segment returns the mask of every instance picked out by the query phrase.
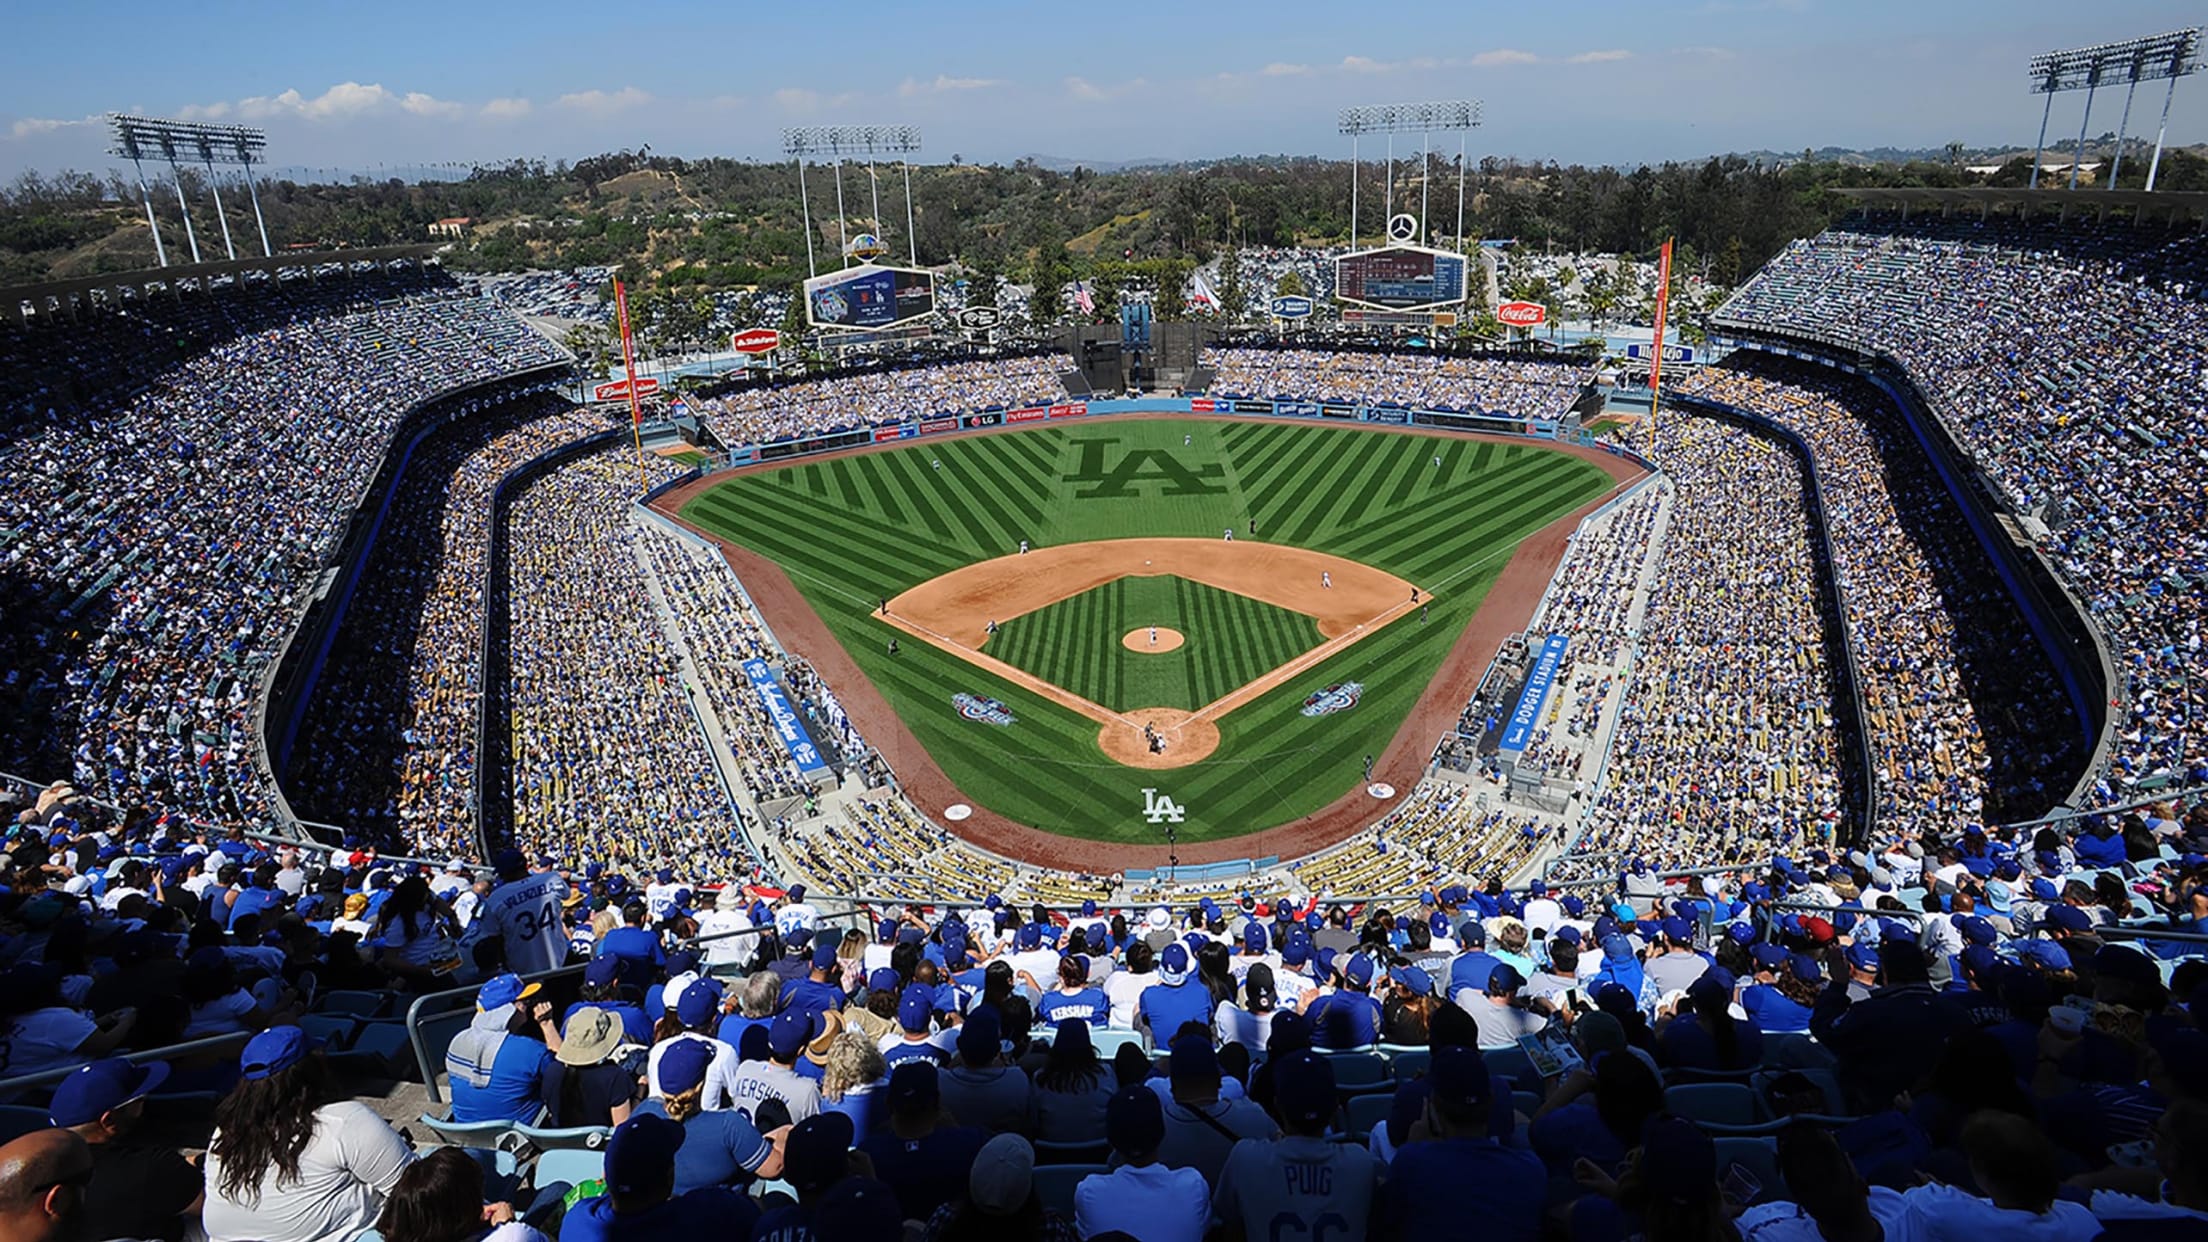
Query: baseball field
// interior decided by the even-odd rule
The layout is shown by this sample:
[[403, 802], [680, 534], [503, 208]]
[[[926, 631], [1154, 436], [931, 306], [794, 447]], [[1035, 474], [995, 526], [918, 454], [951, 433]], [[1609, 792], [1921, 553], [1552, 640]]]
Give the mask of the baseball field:
[[744, 472], [709, 487], [680, 509], [684, 521], [776, 562], [960, 793], [974, 805], [1046, 831], [1102, 842], [1157, 845], [1170, 823], [1185, 843], [1241, 836], [1309, 814], [1362, 784], [1364, 759], [1385, 749], [1521, 540], [1611, 487], [1602, 468], [1542, 446], [1331, 425], [1125, 416], [915, 444]]

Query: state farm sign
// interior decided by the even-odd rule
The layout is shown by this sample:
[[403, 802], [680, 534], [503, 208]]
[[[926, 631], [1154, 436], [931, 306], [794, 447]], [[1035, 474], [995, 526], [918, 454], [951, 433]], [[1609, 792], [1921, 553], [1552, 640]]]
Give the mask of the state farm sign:
[[[611, 402], [627, 400], [630, 394], [627, 380], [596, 384], [592, 392], [594, 402]], [[658, 379], [647, 377], [637, 381], [636, 395], [640, 398], [654, 395], [659, 391], [660, 383]]]
[[1545, 323], [1547, 314], [1545, 306], [1537, 303], [1516, 301], [1500, 304], [1496, 313], [1499, 322], [1512, 327], [1529, 328], [1540, 326]]
[[780, 346], [780, 335], [777, 330], [769, 328], [755, 328], [734, 333], [730, 338], [731, 347], [735, 352], [747, 354], [765, 354], [773, 351]]

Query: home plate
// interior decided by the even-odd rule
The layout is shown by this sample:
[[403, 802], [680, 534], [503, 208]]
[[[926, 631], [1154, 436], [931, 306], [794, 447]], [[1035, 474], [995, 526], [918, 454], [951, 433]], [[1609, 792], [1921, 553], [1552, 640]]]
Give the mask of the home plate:
[[952, 822], [959, 822], [968, 819], [973, 813], [973, 809], [970, 805], [962, 803], [948, 805], [944, 811], [944, 818]]
[[1366, 793], [1375, 799], [1384, 800], [1395, 797], [1397, 791], [1393, 785], [1383, 782], [1374, 782], [1366, 785]]

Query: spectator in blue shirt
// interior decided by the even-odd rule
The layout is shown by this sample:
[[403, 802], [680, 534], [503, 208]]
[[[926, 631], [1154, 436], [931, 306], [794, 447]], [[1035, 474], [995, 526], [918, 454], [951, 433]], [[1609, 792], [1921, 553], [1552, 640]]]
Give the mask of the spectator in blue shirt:
[[641, 1006], [624, 998], [619, 982], [619, 961], [609, 957], [597, 957], [585, 966], [581, 999], [570, 1005], [562, 1016], [563, 1023], [584, 1007], [598, 1007], [614, 1014], [621, 1022], [624, 1033], [629, 1042], [649, 1046], [653, 1041], [653, 1023]]
[[1484, 990], [1496, 966], [1502, 961], [1484, 950], [1486, 937], [1484, 925], [1475, 918], [1467, 921], [1459, 928], [1458, 940], [1464, 950], [1451, 961], [1446, 995], [1453, 996], [1460, 990], [1469, 988], [1476, 992]]
[[1477, 1236], [1489, 1242], [1534, 1242], [1541, 1236], [1545, 1180], [1541, 1161], [1532, 1152], [1503, 1146], [1493, 1135], [1495, 1087], [1481, 1054], [1471, 1047], [1447, 1046], [1434, 1049], [1426, 1080], [1430, 1089], [1424, 1113], [1429, 1136], [1399, 1148], [1390, 1166], [1373, 1237], [1398, 1242], [1464, 1236], [1468, 1222], [1477, 1222]]
[[1066, 1020], [1079, 1020], [1099, 1029], [1109, 1023], [1110, 1001], [1101, 989], [1088, 985], [1090, 963], [1087, 957], [1079, 954], [1069, 954], [1059, 959], [1057, 988], [1045, 994], [1035, 1008], [1040, 1022], [1054, 1027]]
[[842, 1010], [845, 998], [838, 981], [841, 971], [837, 944], [831, 940], [823, 940], [813, 948], [808, 977], [785, 984], [780, 991], [779, 1012], [802, 1012], [810, 1021], [822, 1012]]
[[1678, 1013], [1657, 1032], [1658, 1057], [1668, 1067], [1710, 1071], [1731, 1071], [1757, 1068], [1762, 1062], [1763, 1034], [1754, 1017], [1735, 1019], [1730, 1012], [1732, 998], [1725, 979], [1714, 976], [1715, 967], [1691, 983]]
[[533, 1122], [541, 1111], [542, 1082], [556, 1067], [555, 1054], [561, 1042], [549, 1002], [539, 999], [540, 984], [525, 985], [513, 974], [503, 974], [486, 981], [479, 993], [479, 1009], [469, 1027], [455, 1036], [445, 1056], [452, 1097], [452, 1120], [460, 1122], [499, 1120]]
[[657, 1115], [679, 1123], [685, 1136], [674, 1158], [674, 1192], [677, 1196], [702, 1187], [745, 1186], [755, 1178], [771, 1180], [780, 1177], [788, 1126], [762, 1135], [742, 1112], [734, 1109], [703, 1110], [702, 1103], [704, 1084], [714, 1053], [709, 1040], [674, 1040], [660, 1061], [659, 1082], [665, 1096], [648, 1099], [637, 1107], [636, 1116]]
[[1756, 951], [1758, 981], [1742, 991], [1739, 1004], [1761, 1031], [1772, 1033], [1797, 1033], [1810, 1030], [1811, 1010], [1823, 980], [1821, 968], [1814, 957], [1800, 953], [1789, 955], [1776, 945], [1761, 945]]
[[1176, 942], [1159, 951], [1157, 975], [1160, 981], [1141, 992], [1137, 1005], [1137, 1027], [1148, 1031], [1154, 1044], [1169, 1044], [1186, 1023], [1196, 1022], [1208, 1033], [1211, 1026], [1213, 1004], [1211, 994], [1202, 983], [1190, 981], [1191, 960], [1186, 947]]
[[658, 935], [649, 929], [647, 908], [643, 900], [631, 900], [622, 909], [624, 925], [610, 930], [598, 942], [595, 956], [612, 958], [620, 962], [620, 978], [623, 983], [633, 987], [644, 988], [654, 979], [666, 962], [666, 956]]
[[1325, 1049], [1342, 1049], [1368, 1046], [1378, 1042], [1383, 1007], [1369, 993], [1375, 970], [1372, 959], [1361, 953], [1350, 956], [1339, 971], [1337, 991], [1313, 999], [1304, 1011], [1311, 1024], [1313, 1046]]
[[604, 1194], [577, 1201], [562, 1218], [560, 1232], [563, 1242], [620, 1242], [631, 1239], [748, 1237], [759, 1218], [758, 1209], [744, 1193], [720, 1186], [675, 1192], [677, 1155], [686, 1144], [686, 1128], [662, 1115], [640, 1114], [618, 1128], [606, 1148]]

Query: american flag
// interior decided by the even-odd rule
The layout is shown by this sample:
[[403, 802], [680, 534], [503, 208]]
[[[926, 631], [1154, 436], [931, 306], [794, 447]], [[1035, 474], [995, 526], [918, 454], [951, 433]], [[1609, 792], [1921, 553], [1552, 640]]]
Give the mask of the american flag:
[[1073, 301], [1083, 314], [1094, 314], [1096, 309], [1095, 300], [1089, 282], [1082, 280], [1074, 282]]

